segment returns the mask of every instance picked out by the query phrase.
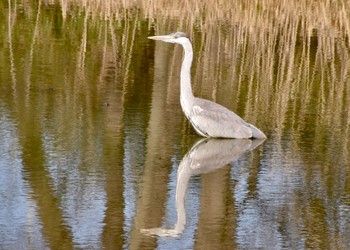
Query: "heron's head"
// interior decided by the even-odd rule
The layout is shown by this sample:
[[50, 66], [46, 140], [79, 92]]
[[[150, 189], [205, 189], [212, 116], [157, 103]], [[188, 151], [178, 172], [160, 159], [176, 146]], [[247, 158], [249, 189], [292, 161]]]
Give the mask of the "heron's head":
[[156, 36], [152, 36], [148, 37], [149, 39], [158, 40], [171, 43], [184, 44], [184, 43], [189, 41], [189, 39], [187, 35], [185, 33], [181, 32], [176, 32], [168, 35]]

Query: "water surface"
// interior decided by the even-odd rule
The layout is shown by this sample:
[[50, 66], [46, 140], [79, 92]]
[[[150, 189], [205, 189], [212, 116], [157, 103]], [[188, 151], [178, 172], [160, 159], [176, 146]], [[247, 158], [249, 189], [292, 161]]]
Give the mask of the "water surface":
[[[346, 4], [309, 3], [261, 2], [259, 7], [254, 2], [214, 5], [203, 0], [195, 5], [181, 6], [177, 3], [160, 2], [151, 6], [147, 1], [111, 5], [77, 1], [45, 2], [8, 0], [0, 3], [0, 125], [0, 249], [258, 249], [350, 249], [350, 181], [349, 145], [350, 67], [348, 13]], [[236, 140], [201, 140], [184, 117], [179, 104], [179, 75], [182, 56], [182, 47], [148, 40], [149, 35], [170, 33], [181, 29], [189, 34], [194, 45], [195, 55], [192, 74], [194, 95], [223, 104], [266, 133], [268, 137], [266, 141]]]

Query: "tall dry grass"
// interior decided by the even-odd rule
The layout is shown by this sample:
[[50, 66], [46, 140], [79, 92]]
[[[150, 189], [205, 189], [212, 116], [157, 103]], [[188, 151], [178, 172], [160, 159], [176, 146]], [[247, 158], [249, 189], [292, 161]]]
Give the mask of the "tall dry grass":
[[[9, 0], [0, 4], [3, 9], [8, 9], [5, 40], [7, 52], [0, 57], [1, 65], [6, 65], [5, 59], [9, 56], [9, 68], [13, 91], [13, 104], [16, 109], [16, 124], [26, 124], [34, 112], [38, 118], [49, 118], [52, 124], [41, 124], [39, 119], [31, 121], [43, 130], [42, 134], [54, 136], [71, 139], [71, 145], [64, 145], [68, 151], [81, 147], [92, 155], [80, 157], [96, 160], [101, 157], [97, 142], [106, 141], [115, 143], [114, 148], [122, 148], [124, 143], [122, 134], [127, 96], [141, 88], [134, 81], [132, 71], [140, 51], [138, 40], [144, 39], [150, 33], [164, 34], [177, 30], [186, 31], [192, 38], [195, 50], [193, 70], [193, 85], [196, 94], [225, 104], [277, 140], [287, 136], [291, 145], [289, 149], [296, 157], [299, 152], [308, 151], [315, 157], [302, 160], [313, 166], [316, 159], [325, 162], [324, 166], [349, 166], [350, 134], [350, 71], [349, 37], [350, 33], [350, 1], [275, 1], [223, 1], [173, 1], [159, 0], [117, 1], [49, 0], [36, 2]], [[155, 133], [146, 142], [149, 152], [145, 163], [152, 167], [169, 163], [150, 152], [155, 148], [167, 153], [172, 147], [163, 146], [171, 141], [156, 134], [163, 127], [177, 135], [163, 117], [171, 111], [178, 96], [179, 69], [182, 57], [181, 48], [168, 46], [164, 53], [155, 52], [158, 70], [165, 70], [166, 98], [154, 88], [151, 99], [156, 103], [152, 106], [147, 133]], [[58, 85], [54, 94], [35, 96], [33, 83], [39, 78], [37, 71], [48, 77], [48, 81], [53, 80], [38, 64], [60, 67], [62, 75], [54, 80]], [[56, 19], [45, 16], [42, 12], [58, 5], [62, 20], [61, 28], [69, 44], [67, 53], [73, 54], [73, 60], [60, 63], [63, 57], [57, 54], [56, 39], [51, 31], [58, 27]], [[114, 102], [105, 116], [103, 125], [96, 117], [96, 104], [105, 101]], [[338, 186], [336, 177], [329, 177], [327, 184], [330, 189], [343, 188]], [[27, 34], [19, 34], [24, 24], [31, 25]], [[13, 42], [20, 38], [26, 50], [22, 50]], [[105, 129], [104, 137], [90, 132]], [[151, 171], [146, 175], [151, 184], [155, 173]], [[24, 22], [19, 13], [25, 13], [28, 22]], [[163, 188], [167, 184], [163, 178], [159, 186]], [[345, 190], [349, 190], [349, 182], [344, 182]], [[310, 229], [316, 219], [310, 217]], [[64, 151], [58, 151], [59, 157], [64, 158]], [[122, 197], [122, 186], [116, 192]], [[142, 28], [146, 22], [148, 26], [146, 32]], [[324, 172], [338, 170], [323, 168]], [[312, 140], [305, 147], [304, 140]], [[285, 145], [280, 145], [282, 155]], [[339, 174], [350, 170], [343, 168]], [[24, 128], [23, 135], [31, 128]], [[113, 169], [106, 175], [113, 176]], [[169, 49], [175, 49], [168, 57]], [[124, 156], [119, 153], [117, 161]], [[20, 69], [25, 64], [24, 74]], [[161, 169], [165, 177], [167, 170]]]
[[[59, 3], [63, 21], [67, 23], [73, 14], [82, 17], [81, 45], [77, 57], [77, 72], [82, 72], [78, 78], [84, 79], [86, 44], [88, 42], [87, 33], [89, 29], [103, 35], [97, 42], [96, 48], [103, 48], [103, 56], [100, 79], [103, 79], [111, 60], [115, 66], [115, 74], [122, 78], [123, 86], [121, 91], [128, 91], [128, 78], [132, 55], [139, 30], [144, 20], [148, 20], [149, 30], [159, 34], [176, 30], [186, 31], [192, 38], [195, 45], [195, 60], [193, 68], [193, 79], [194, 89], [197, 94], [221, 102], [233, 109], [250, 121], [256, 123], [265, 130], [280, 137], [287, 130], [292, 129], [301, 139], [304, 135], [299, 133], [307, 128], [309, 116], [315, 118], [314, 131], [306, 131], [318, 135], [331, 127], [343, 132], [318, 137], [339, 135], [349, 139], [349, 71], [350, 1], [252, 1], [166, 1], [143, 0], [133, 1], [101, 1], [61, 0]], [[44, 6], [57, 5], [56, 0], [39, 1], [39, 7], [31, 8], [30, 2], [23, 2], [30, 16], [40, 18], [40, 4]], [[181, 52], [174, 54], [169, 74], [173, 83], [177, 81]], [[35, 27], [32, 35], [31, 52], [36, 41], [37, 27]], [[178, 84], [170, 84], [169, 95], [177, 92]], [[14, 15], [9, 16], [9, 34], [12, 28]], [[10, 10], [15, 8], [15, 1], [9, 0]], [[344, 143], [344, 148], [350, 148], [348, 139]], [[100, 81], [99, 90], [103, 89], [103, 81]], [[121, 31], [121, 36], [116, 36], [116, 30]], [[12, 35], [9, 39], [10, 46]]]

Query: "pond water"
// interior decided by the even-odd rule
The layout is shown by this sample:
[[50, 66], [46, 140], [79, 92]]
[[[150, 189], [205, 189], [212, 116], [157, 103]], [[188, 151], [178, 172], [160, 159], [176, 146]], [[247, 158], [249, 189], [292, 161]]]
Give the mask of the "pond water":
[[[0, 2], [0, 249], [310, 249], [350, 249], [350, 84], [349, 3], [320, 1], [301, 2], [281, 1], [234, 1], [230, 4], [223, 1], [195, 1], [188, 3], [137, 1], [110, 2], [69, 0], [59, 1], [21, 1], [8, 0]], [[148, 40], [149, 35], [167, 34], [175, 31], [184, 31], [190, 36], [194, 46], [192, 81], [194, 94], [226, 106], [266, 133], [267, 140], [205, 140], [197, 135], [182, 113], [179, 100], [179, 75], [183, 52], [181, 46]]]

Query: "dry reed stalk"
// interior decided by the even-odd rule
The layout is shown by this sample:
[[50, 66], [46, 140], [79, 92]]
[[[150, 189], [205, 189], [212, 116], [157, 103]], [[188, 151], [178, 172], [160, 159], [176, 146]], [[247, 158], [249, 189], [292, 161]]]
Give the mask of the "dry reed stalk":
[[33, 56], [34, 50], [34, 46], [36, 42], [38, 34], [39, 19], [41, 14], [41, 1], [39, 1], [38, 4], [37, 14], [35, 19], [35, 23], [33, 33], [32, 41], [30, 45], [29, 56], [29, 62], [26, 66], [25, 80], [26, 84], [26, 93], [25, 100], [27, 104], [28, 104], [30, 96], [31, 80], [32, 74]]
[[10, 62], [10, 68], [12, 84], [12, 88], [14, 93], [16, 92], [17, 81], [15, 65], [14, 60], [13, 46], [12, 37], [12, 31], [14, 22], [16, 18], [16, 12], [17, 14], [16, 7], [16, 3], [13, 8], [10, 0], [8, 0], [8, 42], [9, 46]]

